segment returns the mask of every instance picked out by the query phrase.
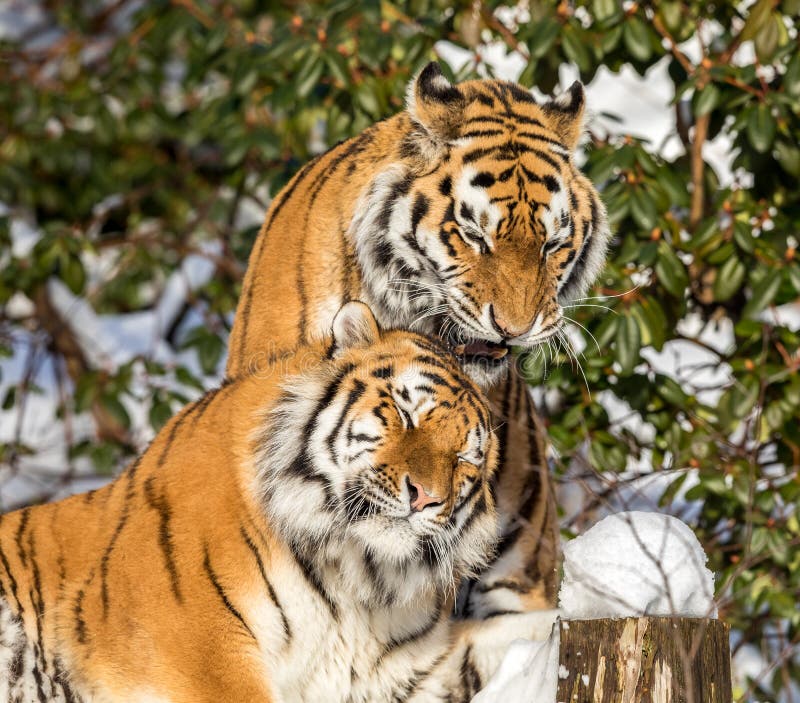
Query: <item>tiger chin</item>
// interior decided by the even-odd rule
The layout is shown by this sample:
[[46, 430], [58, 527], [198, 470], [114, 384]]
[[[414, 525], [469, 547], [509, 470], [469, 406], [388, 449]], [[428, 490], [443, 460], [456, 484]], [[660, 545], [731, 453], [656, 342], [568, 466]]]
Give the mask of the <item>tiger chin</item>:
[[481, 568], [492, 552], [498, 530], [490, 484], [498, 457], [485, 400], [448, 351], [430, 338], [407, 332], [380, 330], [370, 310], [363, 303], [348, 303], [336, 315], [330, 337], [303, 346], [259, 373], [232, 380], [187, 407], [164, 427], [144, 454], [119, 477], [103, 489], [3, 516], [0, 522], [0, 701], [262, 701], [467, 701], [492, 674], [511, 639], [548, 636], [553, 613], [498, 616], [486, 622], [450, 621], [457, 581]]

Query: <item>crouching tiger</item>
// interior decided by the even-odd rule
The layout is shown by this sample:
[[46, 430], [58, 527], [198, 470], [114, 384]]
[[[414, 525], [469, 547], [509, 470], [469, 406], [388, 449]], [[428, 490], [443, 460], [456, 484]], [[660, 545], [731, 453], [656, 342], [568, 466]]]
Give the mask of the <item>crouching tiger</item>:
[[456, 583], [486, 564], [496, 538], [496, 517], [489, 482], [496, 466], [496, 444], [484, 399], [450, 354], [430, 338], [406, 332], [380, 331], [368, 307], [350, 302], [336, 315], [331, 338], [304, 346], [255, 375], [245, 376], [210, 392], [172, 419], [138, 460], [106, 488], [2, 517], [0, 531], [0, 701], [467, 701], [492, 673], [511, 639], [547, 636], [552, 620], [551, 613], [504, 615], [482, 622], [450, 621]]

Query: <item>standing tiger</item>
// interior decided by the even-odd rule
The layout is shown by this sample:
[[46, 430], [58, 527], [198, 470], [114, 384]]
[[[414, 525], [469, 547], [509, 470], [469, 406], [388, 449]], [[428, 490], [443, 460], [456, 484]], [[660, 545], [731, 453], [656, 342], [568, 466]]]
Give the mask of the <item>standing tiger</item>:
[[500, 467], [493, 488], [504, 534], [495, 559], [479, 580], [464, 589], [463, 613], [480, 617], [552, 606], [557, 586], [558, 530], [543, 441], [527, 386], [517, 372], [509, 372], [508, 346], [529, 347], [545, 342], [562, 327], [562, 303], [582, 294], [603, 265], [608, 234], [605, 211], [594, 187], [575, 165], [572, 157], [582, 130], [584, 94], [579, 82], [555, 100], [539, 105], [527, 90], [513, 83], [490, 79], [451, 85], [433, 62], [410, 84], [406, 110], [370, 128], [307, 164], [273, 200], [252, 254], [230, 340], [228, 373], [233, 377], [265, 363], [329, 327], [342, 302], [356, 298], [368, 302], [382, 325], [415, 329], [442, 338], [460, 357], [465, 371], [489, 393], [500, 442]]
[[100, 490], [3, 516], [0, 532], [0, 702], [93, 701], [200, 703], [468, 701], [495, 670], [511, 639], [548, 636], [553, 613], [508, 614], [488, 622], [450, 620], [457, 580], [483, 567], [497, 538], [495, 508], [489, 484], [496, 466], [497, 448], [484, 399], [450, 354], [433, 339], [408, 332], [381, 332], [367, 306], [353, 301], [336, 316], [331, 340], [316, 342], [206, 394], [170, 421], [143, 455], [114, 482]]

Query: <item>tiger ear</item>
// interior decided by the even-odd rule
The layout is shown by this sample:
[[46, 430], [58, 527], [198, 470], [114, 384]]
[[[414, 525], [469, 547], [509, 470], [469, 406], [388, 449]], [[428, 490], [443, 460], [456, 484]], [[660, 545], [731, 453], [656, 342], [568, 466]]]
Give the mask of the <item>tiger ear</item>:
[[334, 319], [332, 328], [333, 336], [333, 353], [341, 352], [345, 350], [359, 348], [366, 348], [378, 341], [380, 334], [376, 320], [370, 308], [362, 302], [354, 301], [345, 304], [337, 313]]
[[579, 81], [575, 81], [569, 89], [542, 106], [552, 128], [564, 142], [567, 148], [574, 149], [577, 145], [583, 129], [583, 119], [585, 104], [585, 98], [584, 87]]
[[449, 142], [458, 137], [467, 101], [464, 95], [457, 87], [453, 86], [443, 74], [438, 63], [432, 62], [426, 65], [418, 75], [408, 84], [406, 106], [413, 120], [421, 125], [435, 142]]

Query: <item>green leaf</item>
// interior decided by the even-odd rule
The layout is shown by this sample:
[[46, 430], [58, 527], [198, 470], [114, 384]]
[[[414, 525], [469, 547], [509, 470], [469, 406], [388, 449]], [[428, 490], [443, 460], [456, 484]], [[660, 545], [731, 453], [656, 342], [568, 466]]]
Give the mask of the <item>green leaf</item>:
[[591, 64], [591, 58], [584, 37], [579, 35], [578, 31], [571, 27], [564, 28], [562, 39], [564, 52], [568, 59], [576, 64], [581, 71], [588, 71]]
[[176, 379], [183, 385], [195, 388], [201, 391], [205, 390], [202, 383], [189, 372], [186, 368], [181, 366], [176, 369], [175, 372]]
[[694, 114], [698, 117], [705, 115], [709, 113], [716, 108], [720, 101], [721, 94], [715, 83], [709, 83], [700, 91], [695, 93], [692, 100]]
[[122, 403], [116, 396], [108, 395], [103, 395], [100, 400], [102, 406], [113, 418], [119, 425], [126, 429], [130, 429], [130, 418], [127, 411]]
[[307, 62], [303, 67], [297, 77], [294, 89], [300, 99], [306, 98], [317, 85], [322, 75], [325, 66], [324, 62], [319, 54], [312, 52]]
[[224, 350], [224, 344], [220, 338], [212, 334], [207, 334], [197, 346], [198, 359], [205, 374], [210, 375], [215, 374], [217, 366]]
[[78, 295], [82, 292], [86, 281], [86, 274], [81, 260], [75, 256], [67, 256], [62, 259], [61, 274], [61, 278], [74, 295]]
[[800, 264], [794, 263], [788, 269], [789, 280], [795, 291], [800, 295]]
[[681, 25], [684, 18], [682, 3], [677, 1], [667, 0], [662, 0], [657, 7], [657, 11], [660, 13], [667, 28], [673, 33], [677, 32]]
[[14, 405], [16, 400], [16, 396], [17, 386], [12, 386], [7, 389], [2, 404], [2, 409], [7, 411], [11, 409]]
[[610, 312], [604, 316], [595, 330], [593, 330], [593, 334], [598, 346], [602, 349], [606, 349], [614, 338], [616, 334], [619, 320], [621, 319], [619, 315]]
[[759, 31], [766, 23], [770, 19], [773, 5], [773, 0], [758, 0], [749, 10], [747, 18], [739, 36], [740, 41], [746, 41], [754, 38]]
[[775, 136], [776, 126], [775, 120], [772, 116], [769, 106], [763, 103], [759, 103], [756, 107], [751, 110], [748, 117], [747, 126], [747, 133], [749, 141], [758, 152], [763, 153], [767, 151], [771, 146]]
[[741, 250], [746, 253], [750, 254], [754, 252], [755, 241], [752, 228], [749, 223], [738, 220], [734, 222], [733, 234], [734, 240]]
[[778, 140], [775, 145], [775, 152], [776, 158], [781, 167], [789, 174], [800, 179], [800, 147], [795, 143], [791, 143], [784, 140]]
[[528, 43], [531, 59], [539, 59], [549, 52], [555, 40], [559, 35], [561, 30], [561, 26], [557, 21], [549, 17], [537, 23], [530, 36]]
[[107, 442], [92, 446], [89, 451], [91, 459], [96, 471], [101, 475], [111, 475], [114, 468], [117, 452], [114, 446]]
[[149, 416], [150, 424], [157, 433], [168, 421], [172, 415], [172, 410], [168, 402], [161, 401], [154, 401], [149, 412]]
[[350, 77], [346, 59], [342, 55], [334, 51], [325, 53], [325, 60], [328, 66], [330, 72], [333, 77], [345, 85], [348, 85], [350, 81]]
[[781, 29], [780, 23], [782, 22], [779, 15], [773, 13], [759, 30], [754, 39], [754, 43], [756, 54], [761, 62], [768, 63], [772, 60], [780, 41]]
[[593, 0], [592, 5], [592, 11], [596, 19], [601, 22], [608, 20], [616, 15], [621, 13], [622, 9], [622, 3], [617, 0]]
[[747, 271], [745, 264], [736, 257], [731, 257], [719, 268], [713, 286], [714, 298], [718, 301], [723, 302], [731, 298], [741, 287]]
[[800, 53], [796, 53], [789, 62], [786, 69], [782, 82], [787, 94], [795, 98], [800, 97]]
[[684, 265], [677, 256], [668, 244], [662, 240], [659, 245], [659, 257], [655, 267], [656, 274], [664, 287], [669, 292], [676, 298], [683, 298], [686, 289], [688, 285], [688, 277]]
[[759, 396], [760, 390], [760, 385], [757, 378], [750, 376], [743, 380], [740, 384], [735, 385], [730, 396], [731, 408], [733, 416], [740, 419], [746, 417], [754, 408]]
[[638, 322], [633, 315], [624, 315], [618, 323], [615, 344], [615, 356], [621, 367], [621, 376], [629, 376], [638, 362], [641, 345], [641, 335]]
[[752, 296], [745, 306], [743, 312], [743, 316], [753, 316], [769, 305], [775, 297], [779, 289], [783, 272], [779, 269], [772, 269], [753, 287]]
[[624, 26], [623, 39], [627, 49], [634, 59], [644, 62], [651, 58], [652, 52], [652, 46], [651, 42], [650, 31], [641, 19], [634, 15], [628, 19]]
[[634, 219], [641, 228], [650, 231], [656, 224], [658, 215], [655, 203], [649, 193], [643, 188], [634, 188], [631, 194], [631, 214]]
[[678, 383], [673, 379], [669, 377], [660, 375], [655, 388], [657, 393], [668, 403], [679, 408], [686, 408], [688, 404], [688, 397]]

